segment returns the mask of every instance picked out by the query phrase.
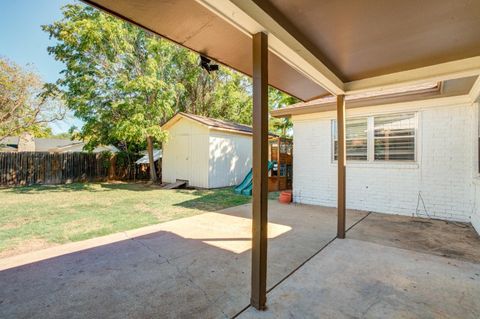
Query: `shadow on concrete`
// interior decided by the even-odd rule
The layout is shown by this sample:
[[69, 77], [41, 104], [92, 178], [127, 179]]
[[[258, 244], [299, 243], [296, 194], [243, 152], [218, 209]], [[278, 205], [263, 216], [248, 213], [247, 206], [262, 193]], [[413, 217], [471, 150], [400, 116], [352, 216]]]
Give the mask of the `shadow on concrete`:
[[[0, 318], [34, 317], [39, 318], [153, 318], [221, 318], [232, 317], [248, 305], [250, 297], [250, 271], [251, 263], [250, 238], [241, 234], [251, 231], [251, 205], [242, 205], [213, 213], [209, 213], [171, 222], [175, 225], [190, 225], [192, 234], [187, 230], [182, 236], [170, 231], [159, 231], [72, 253], [0, 271]], [[301, 205], [281, 205], [271, 200], [269, 210], [270, 222], [288, 228], [269, 240], [268, 289], [273, 287], [306, 260], [335, 237], [336, 227], [335, 208], [327, 209]], [[209, 225], [211, 220], [220, 219], [223, 214], [228, 222], [221, 231], [228, 232], [231, 226], [240, 227], [242, 232], [226, 236]], [[366, 213], [354, 212], [348, 215], [349, 226], [363, 217]], [[200, 218], [205, 215], [211, 218], [202, 223]], [[241, 219], [246, 221], [241, 226], [235, 225]]]
[[[207, 194], [204, 199], [207, 213], [150, 227], [162, 227], [176, 231], [155, 230], [145, 235], [126, 237], [118, 241], [7, 269], [0, 271], [0, 318], [32, 317], [37, 318], [193, 318], [231, 318], [249, 304], [251, 255], [250, 246], [251, 218], [251, 205], [242, 205], [211, 213], [209, 203], [219, 199]], [[440, 221], [418, 220], [403, 216], [394, 216], [348, 210], [347, 215], [347, 227], [355, 226], [347, 234], [347, 238], [431, 254], [480, 262], [480, 238], [465, 224], [453, 224]], [[336, 234], [336, 208], [293, 204], [283, 205], [275, 201], [269, 201], [269, 222], [276, 225], [277, 233], [269, 239], [267, 288], [274, 287], [334, 239]], [[192, 205], [191, 200], [178, 205]]]
[[237, 254], [204, 243], [200, 240], [187, 239], [170, 232], [158, 232], [147, 235], [101, 246], [5, 270], [0, 272], [0, 318], [30, 317], [35, 318], [133, 318], [195, 317], [210, 318], [230, 316], [248, 304], [249, 296], [249, 253]]

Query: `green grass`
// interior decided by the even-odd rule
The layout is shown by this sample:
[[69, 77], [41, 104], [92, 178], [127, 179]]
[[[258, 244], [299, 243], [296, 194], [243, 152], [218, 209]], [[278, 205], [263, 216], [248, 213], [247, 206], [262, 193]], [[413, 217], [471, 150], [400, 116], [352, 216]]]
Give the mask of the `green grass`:
[[250, 201], [250, 197], [235, 194], [232, 189], [202, 190], [162, 190], [157, 187], [140, 184], [103, 184], [76, 184], [57, 186], [36, 186], [6, 189], [0, 189], [0, 257], [8, 256], [54, 245], [91, 238], [194, 215], [247, 203]]

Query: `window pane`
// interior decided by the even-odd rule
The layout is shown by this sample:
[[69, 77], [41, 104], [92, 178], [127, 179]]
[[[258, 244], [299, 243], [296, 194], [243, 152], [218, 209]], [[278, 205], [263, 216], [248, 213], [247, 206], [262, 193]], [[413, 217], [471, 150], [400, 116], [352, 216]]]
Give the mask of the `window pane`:
[[374, 135], [375, 139], [374, 144], [374, 160], [398, 160], [411, 161], [415, 160], [415, 121], [414, 114], [401, 114], [399, 115], [392, 115], [376, 117], [374, 119]]
[[[346, 119], [346, 156], [347, 160], [367, 160], [367, 118], [355, 118], [351, 119]], [[334, 160], [337, 160], [338, 150], [337, 132], [335, 119], [332, 123], [332, 127], [334, 139]]]
[[354, 139], [366, 139], [367, 137], [367, 118], [356, 118], [354, 119], [347, 119], [346, 122], [346, 138], [347, 140]]

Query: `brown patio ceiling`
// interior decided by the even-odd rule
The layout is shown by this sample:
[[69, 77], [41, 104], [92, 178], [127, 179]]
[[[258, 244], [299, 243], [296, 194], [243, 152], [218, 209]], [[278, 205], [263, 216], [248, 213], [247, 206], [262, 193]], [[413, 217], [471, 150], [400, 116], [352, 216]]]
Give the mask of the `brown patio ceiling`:
[[[173, 1], [155, 0], [85, 0], [84, 2], [90, 4], [140, 26], [170, 40], [241, 72], [251, 76], [252, 72], [252, 41], [248, 36], [194, 0], [177, 0]], [[269, 53], [269, 84], [302, 100], [307, 100], [324, 95], [328, 93], [325, 89], [308, 79], [284, 62], [274, 54]]]
[[352, 0], [330, 1], [308, 0], [254, 0], [254, 2], [278, 22], [301, 42], [342, 80], [346, 82], [467, 58], [480, 55], [480, 0], [408, 0], [396, 1], [374, 0]]
[[[254, 3], [293, 37], [341, 81], [336, 84], [340, 93], [343, 88], [341, 82], [345, 83], [472, 57], [480, 56], [480, 0], [405, 0], [401, 1], [361, 0], [323, 1], [311, 0], [231, 0], [236, 5]], [[98, 7], [248, 75], [252, 75], [252, 56], [251, 37], [200, 3], [213, 0], [83, 0], [85, 2]], [[329, 93], [310, 77], [292, 67], [274, 53], [269, 53], [269, 84], [305, 101], [311, 100]], [[226, 19], [236, 19], [231, 16]]]

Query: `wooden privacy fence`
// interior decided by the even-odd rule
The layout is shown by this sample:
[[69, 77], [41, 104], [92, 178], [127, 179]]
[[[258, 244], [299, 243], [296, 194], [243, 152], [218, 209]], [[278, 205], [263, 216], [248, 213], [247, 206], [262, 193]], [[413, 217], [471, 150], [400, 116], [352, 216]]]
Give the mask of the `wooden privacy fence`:
[[5, 186], [30, 185], [37, 184], [62, 184], [76, 182], [87, 182], [104, 181], [108, 179], [137, 180], [148, 179], [148, 171], [146, 172], [133, 163], [126, 165], [115, 165], [115, 157], [110, 158], [102, 154], [76, 153], [58, 153], [38, 152], [0, 153], [0, 185]]

